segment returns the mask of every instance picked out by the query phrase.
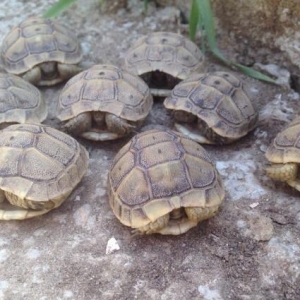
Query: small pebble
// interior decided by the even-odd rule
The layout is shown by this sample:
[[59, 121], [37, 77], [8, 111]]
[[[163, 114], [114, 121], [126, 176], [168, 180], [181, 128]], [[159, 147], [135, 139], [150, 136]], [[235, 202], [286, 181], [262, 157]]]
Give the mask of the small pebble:
[[258, 206], [260, 204], [257, 202], [255, 202], [249, 205], [249, 207], [253, 209], [254, 208]]
[[120, 247], [117, 241], [117, 240], [113, 237], [109, 239], [107, 245], [106, 250], [106, 254], [110, 254], [116, 251], [120, 250]]

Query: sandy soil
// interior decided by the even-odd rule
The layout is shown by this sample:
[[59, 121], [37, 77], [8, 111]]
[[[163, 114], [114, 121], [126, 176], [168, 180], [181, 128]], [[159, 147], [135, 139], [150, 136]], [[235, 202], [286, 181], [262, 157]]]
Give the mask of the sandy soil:
[[[295, 93], [242, 76], [251, 86], [261, 113], [261, 120], [257, 129], [246, 137], [231, 145], [219, 147], [209, 146], [205, 147], [214, 159], [223, 179], [226, 190], [226, 198], [219, 214], [181, 236], [164, 236], [156, 235], [131, 238], [129, 229], [118, 222], [108, 204], [106, 190], [107, 173], [111, 162], [118, 149], [130, 139], [126, 138], [114, 142], [94, 143], [80, 140], [90, 153], [90, 167], [82, 182], [65, 203], [58, 209], [38, 218], [20, 222], [2, 222], [0, 237], [0, 299], [28, 299], [32, 300], [67, 299], [195, 299], [216, 300], [239, 299], [243, 300], [298, 299], [300, 292], [300, 194], [283, 184], [273, 182], [264, 175], [263, 168], [267, 164], [264, 154], [267, 146], [281, 128], [298, 113], [299, 95]], [[106, 63], [118, 64], [126, 49], [140, 36], [148, 32], [163, 30], [177, 32], [183, 29], [178, 27], [176, 7], [157, 8], [150, 2], [147, 15], [142, 15], [142, 1], [131, 1], [128, 10], [121, 9], [114, 15], [102, 14], [99, 9], [98, 1], [80, 1], [58, 18], [64, 25], [77, 31], [83, 48], [85, 64]], [[3, 0], [0, 5], [0, 42], [11, 27], [28, 17], [42, 13], [52, 1], [40, 0], [33, 2], [17, 0], [11, 1]], [[164, 110], [161, 102], [157, 101], [142, 130], [153, 128], [172, 128], [173, 122], [170, 114]], [[41, 89], [49, 107], [49, 116], [46, 123], [57, 126], [55, 109], [59, 93], [64, 85]], [[114, 237], [120, 249], [106, 255], [107, 242]], [[208, 70], [220, 70], [225, 68], [210, 59]]]

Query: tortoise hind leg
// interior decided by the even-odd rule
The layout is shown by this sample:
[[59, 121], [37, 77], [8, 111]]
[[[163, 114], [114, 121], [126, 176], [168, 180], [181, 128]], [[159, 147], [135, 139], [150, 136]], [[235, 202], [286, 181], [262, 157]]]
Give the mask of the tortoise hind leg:
[[164, 235], [177, 235], [185, 233], [190, 229], [196, 226], [198, 223], [203, 221], [212, 217], [216, 214], [218, 210], [218, 206], [214, 206], [214, 207], [205, 208], [195, 207], [187, 207], [185, 208], [185, 212], [187, 216], [187, 218], [185, 217], [178, 220], [170, 220], [167, 226], [161, 229], [161, 230], [157, 232]]
[[296, 181], [298, 169], [298, 165], [295, 163], [287, 163], [285, 164], [273, 164], [265, 169], [266, 174], [271, 178], [275, 180], [278, 180], [286, 182], [292, 182]]
[[278, 180], [285, 182], [290, 186], [294, 188], [299, 191], [300, 191], [300, 179], [297, 178], [298, 168], [298, 164], [296, 163], [288, 163], [284, 164], [274, 164], [269, 167], [265, 169], [266, 173], [269, 177], [273, 179]]

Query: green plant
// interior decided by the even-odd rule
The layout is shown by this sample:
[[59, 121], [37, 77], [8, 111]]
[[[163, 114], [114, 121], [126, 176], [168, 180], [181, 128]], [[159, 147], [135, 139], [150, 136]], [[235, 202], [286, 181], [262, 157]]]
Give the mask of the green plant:
[[65, 10], [75, 2], [77, 0], [59, 0], [59, 1], [52, 5], [43, 15], [43, 17], [47, 18], [51, 18], [55, 17]]
[[222, 54], [217, 45], [216, 38], [213, 15], [211, 7], [209, 0], [193, 0], [191, 10], [189, 23], [190, 39], [194, 40], [198, 28], [202, 29], [202, 34], [203, 40], [202, 47], [204, 47], [206, 43], [213, 54], [225, 64], [238, 70], [251, 77], [264, 81], [276, 84], [275, 80], [264, 74], [249, 67], [230, 61]]
[[[210, 0], [193, 0], [191, 10], [189, 24], [190, 34], [190, 38], [194, 41], [196, 33], [198, 29], [202, 30], [202, 51], [205, 52], [205, 45], [207, 44], [211, 52], [219, 59], [224, 63], [229, 66], [238, 70], [251, 77], [268, 82], [274, 83], [276, 84], [275, 80], [264, 74], [251, 68], [226, 59], [225, 57], [219, 49], [217, 45], [216, 38], [213, 15], [210, 3]], [[54, 17], [58, 15], [72, 5], [76, 0], [58, 0], [58, 2], [51, 6], [43, 15], [46, 18], [50, 18]], [[144, 11], [147, 11], [148, 4], [148, 0], [143, 0], [144, 6]]]
[[[58, 0], [58, 2], [57, 2], [50, 7], [43, 15], [43, 17], [48, 18], [52, 18], [57, 16], [64, 11], [70, 7], [76, 0]], [[148, 0], [143, 0], [144, 6], [144, 12], [146, 12], [148, 8]], [[100, 2], [104, 0], [99, 0]]]

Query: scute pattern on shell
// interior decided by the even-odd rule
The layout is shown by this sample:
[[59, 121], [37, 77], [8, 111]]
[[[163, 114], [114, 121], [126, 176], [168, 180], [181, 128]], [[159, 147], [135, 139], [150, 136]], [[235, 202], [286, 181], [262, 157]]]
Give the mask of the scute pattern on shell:
[[0, 140], [0, 188], [5, 191], [11, 192], [21, 198], [26, 198], [33, 201], [46, 201], [55, 199], [59, 199], [62, 195], [72, 191], [86, 173], [88, 161], [88, 153], [75, 139], [57, 130], [47, 126], [39, 125], [21, 124], [23, 125], [12, 125], [1, 131]]
[[268, 160], [273, 163], [290, 163], [288, 162], [300, 163], [300, 117], [297, 117], [281, 131], [277, 135], [268, 148], [265, 155]]
[[7, 74], [0, 74], [0, 123], [38, 123], [44, 121], [47, 115], [47, 108], [45, 102], [42, 97], [41, 94], [37, 88], [24, 80], [16, 76]]
[[203, 67], [204, 56], [197, 46], [193, 42], [181, 35], [169, 32], [154, 32], [142, 37], [136, 41], [133, 45], [127, 52], [124, 59], [124, 68], [134, 74], [139, 75], [154, 71], [161, 71], [180, 79], [185, 79], [189, 74], [201, 70]]
[[14, 27], [11, 31], [5, 38], [2, 44], [1, 55], [4, 66], [7, 71], [14, 74], [21, 74], [28, 71], [36, 65], [43, 62], [54, 61], [69, 64], [76, 64], [80, 62], [82, 55], [80, 45], [75, 34], [59, 24], [54, 20], [39, 18], [36, 17], [25, 20], [18, 26]]
[[127, 120], [135, 121], [143, 119], [147, 116], [153, 104], [153, 100], [149, 88], [143, 80], [117, 67], [110, 65], [95, 65], [89, 69], [80, 73], [69, 80], [62, 91], [59, 98], [58, 117], [61, 120], [67, 120], [83, 112], [90, 111], [102, 111], [112, 113]]
[[220, 205], [224, 197], [224, 191], [220, 176], [208, 154], [200, 145], [176, 132], [169, 130], [164, 131], [156, 130], [150, 130], [134, 136], [117, 154], [112, 164], [108, 177], [108, 188], [110, 204], [114, 212], [123, 224], [136, 228], [146, 225], [176, 208], [185, 207], [210, 207]]
[[172, 90], [172, 94], [164, 100], [164, 104], [166, 108], [174, 110], [181, 110], [192, 113], [202, 120], [217, 133], [221, 136], [234, 138], [238, 138], [244, 136], [256, 126], [258, 119], [258, 113], [254, 101], [243, 84], [243, 82], [233, 75], [226, 72], [211, 72], [213, 73], [196, 74], [192, 75], [187, 79], [181, 82]]

